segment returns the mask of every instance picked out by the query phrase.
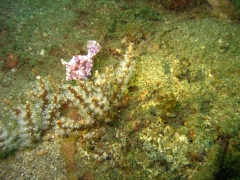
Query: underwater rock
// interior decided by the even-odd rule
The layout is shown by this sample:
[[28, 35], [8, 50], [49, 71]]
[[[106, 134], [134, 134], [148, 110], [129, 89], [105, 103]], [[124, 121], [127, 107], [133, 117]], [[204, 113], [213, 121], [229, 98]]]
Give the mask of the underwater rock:
[[213, 9], [213, 13], [214, 15], [224, 19], [227, 19], [228, 20], [233, 18], [234, 16], [234, 8], [232, 4], [229, 0], [207, 0], [207, 2], [211, 5]]
[[190, 2], [189, 0], [170, 0], [166, 1], [161, 1], [159, 2], [167, 8], [171, 10], [173, 10], [177, 11], [182, 9], [188, 6]]

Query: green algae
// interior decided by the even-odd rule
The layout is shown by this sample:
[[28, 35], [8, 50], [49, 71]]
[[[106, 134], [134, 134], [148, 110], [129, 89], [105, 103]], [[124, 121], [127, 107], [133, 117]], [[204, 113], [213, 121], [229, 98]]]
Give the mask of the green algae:
[[0, 155], [0, 160], [1, 160], [13, 155], [17, 150], [18, 149], [9, 149], [5, 150], [1, 150]]
[[[84, 1], [80, 2], [68, 1], [62, 1], [58, 4], [42, 1], [31, 3], [27, 1], [15, 3], [8, 11], [6, 4], [1, 15], [10, 19], [1, 19], [1, 47], [0, 56], [3, 62], [6, 54], [10, 52], [19, 55], [19, 65], [16, 72], [10, 72], [1, 62], [1, 100], [5, 97], [16, 100], [19, 93], [22, 94], [30, 88], [33, 80], [30, 69], [34, 67], [40, 74], [53, 76], [58, 82], [65, 78], [65, 71], [60, 62], [61, 58], [70, 59], [73, 54], [86, 51], [82, 45], [87, 39], [97, 39], [103, 46], [102, 51], [96, 59], [94, 69], [104, 70], [106, 66], [114, 66], [118, 64], [122, 55], [117, 56], [108, 51], [110, 47], [114, 49], [119, 48], [124, 51], [126, 44], [133, 41], [137, 63], [133, 78], [128, 93], [130, 97], [129, 103], [120, 109], [116, 109], [117, 113], [116, 119], [103, 127], [106, 132], [89, 138], [85, 138], [86, 142], [77, 144], [79, 150], [75, 157], [78, 162], [77, 177], [84, 177], [87, 173], [94, 174], [96, 179], [110, 179], [117, 176], [123, 179], [167, 179], [171, 178], [180, 179], [192, 178], [192, 173], [201, 179], [203, 174], [212, 179], [219, 169], [210, 168], [211, 172], [200, 170], [208, 167], [208, 163], [213, 163], [221, 150], [216, 150], [215, 140], [221, 136], [230, 135], [234, 140], [232, 153], [228, 154], [224, 165], [226, 170], [236, 172], [236, 177], [240, 175], [237, 169], [240, 163], [236, 160], [239, 156], [238, 140], [240, 123], [239, 118], [239, 66], [239, 55], [240, 45], [239, 22], [221, 21], [208, 16], [200, 6], [195, 19], [186, 12], [178, 13], [167, 11], [157, 6], [153, 7], [146, 3], [134, 2], [127, 4], [121, 1], [117, 4], [113, 1]], [[10, 81], [10, 87], [3, 87], [4, 81]], [[7, 121], [5, 114], [0, 116], [2, 121]], [[87, 129], [81, 134], [85, 134], [92, 131]], [[52, 67], [57, 67], [58, 71], [52, 71]], [[27, 10], [31, 5], [35, 8]], [[101, 130], [96, 128], [96, 134]], [[1, 104], [1, 109], [6, 108]]]

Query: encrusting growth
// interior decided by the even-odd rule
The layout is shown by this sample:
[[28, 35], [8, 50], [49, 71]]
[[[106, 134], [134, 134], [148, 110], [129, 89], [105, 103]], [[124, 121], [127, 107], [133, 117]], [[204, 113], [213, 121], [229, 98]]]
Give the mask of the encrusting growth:
[[[121, 98], [124, 92], [125, 91], [134, 67], [134, 61], [132, 57], [132, 45], [130, 45], [127, 52], [124, 57], [119, 66], [115, 71], [111, 68], [107, 67], [104, 74], [96, 71], [92, 79], [87, 79], [90, 73], [89, 69], [86, 71], [87, 75], [81, 80], [83, 78], [73, 78], [70, 71], [67, 71], [67, 81], [72, 78], [76, 80], [76, 85], [65, 84], [55, 85], [50, 77], [42, 78], [34, 69], [33, 71], [38, 83], [35, 89], [26, 93], [31, 97], [22, 108], [18, 106], [17, 107], [7, 100], [4, 101], [11, 111], [16, 123], [15, 128], [10, 128], [2, 121], [0, 125], [0, 149], [3, 150], [21, 147], [30, 147], [40, 140], [44, 133], [45, 132], [50, 129], [54, 129], [57, 134], [68, 134], [77, 132], [82, 129], [92, 126], [94, 124], [100, 124], [111, 121], [114, 117], [116, 107], [121, 103]], [[91, 61], [91, 58], [101, 49], [95, 49], [91, 47], [91, 52], [89, 49], [88, 61]], [[100, 48], [100, 45], [94, 41], [90, 41], [99, 48]], [[71, 111], [76, 114], [76, 116], [70, 115]]]

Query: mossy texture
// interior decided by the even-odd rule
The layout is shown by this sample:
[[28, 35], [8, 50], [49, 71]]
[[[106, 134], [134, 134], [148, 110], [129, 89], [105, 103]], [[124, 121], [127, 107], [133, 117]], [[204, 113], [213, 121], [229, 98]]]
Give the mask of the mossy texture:
[[[233, 174], [232, 179], [239, 177], [239, 160], [240, 95], [239, 77], [240, 61], [240, 26], [238, 21], [227, 21], [216, 19], [209, 14], [205, 6], [195, 6], [196, 0], [191, 6], [197, 7], [186, 11], [172, 11], [164, 8], [155, 1], [126, 1], [84, 0], [80, 1], [68, 0], [61, 0], [57, 2], [42, 0], [33, 1], [21, 1], [1, 3], [0, 22], [0, 59], [0, 76], [1, 100], [6, 98], [14, 104], [25, 104], [25, 93], [34, 87], [34, 77], [30, 70], [34, 68], [43, 76], [50, 75], [58, 87], [65, 79], [65, 69], [61, 64], [60, 59], [69, 59], [75, 54], [87, 54], [83, 44], [90, 39], [98, 41], [102, 47], [102, 51], [95, 57], [93, 69], [103, 73], [107, 67], [115, 70], [124, 54], [124, 50], [133, 42], [133, 56], [136, 61], [135, 68], [128, 89], [124, 93], [121, 104], [113, 110], [114, 117], [112, 122], [102, 124], [97, 122], [93, 127], [84, 129], [76, 133], [76, 141], [64, 139], [62, 146], [63, 154], [58, 155], [59, 160], [65, 161], [67, 169], [65, 176], [81, 179], [152, 179], [215, 179], [220, 171], [226, 171], [224, 175]], [[8, 113], [5, 105], [0, 101], [1, 112], [0, 117], [1, 122], [14, 129], [16, 123]], [[5, 173], [0, 175], [3, 180], [9, 177], [20, 178], [16, 175], [5, 169], [10, 162], [13, 166], [17, 160], [13, 158], [1, 161], [1, 168]], [[18, 64], [13, 70], [7, 67], [6, 57], [9, 53], [15, 54], [18, 59]], [[75, 118], [78, 114], [74, 109], [68, 109], [63, 107], [60, 112]], [[229, 137], [227, 151], [223, 151], [225, 137]], [[42, 144], [52, 144], [50, 141], [36, 144], [39, 149], [44, 148]], [[233, 1], [236, 8], [236, 14], [239, 14], [239, 1]], [[64, 138], [55, 136], [50, 130], [51, 140]], [[51, 156], [47, 154], [42, 157], [33, 157], [50, 160]], [[30, 163], [23, 163], [28, 170], [34, 165]], [[33, 174], [25, 174], [26, 179], [34, 178]], [[218, 162], [224, 153], [224, 161]], [[70, 82], [70, 86], [75, 86], [76, 82]], [[67, 151], [68, 146], [72, 146], [71, 151]], [[29, 157], [22, 157], [27, 162]], [[39, 168], [35, 160], [35, 168]], [[3, 151], [2, 155], [10, 153]], [[57, 171], [52, 174], [57, 175]]]

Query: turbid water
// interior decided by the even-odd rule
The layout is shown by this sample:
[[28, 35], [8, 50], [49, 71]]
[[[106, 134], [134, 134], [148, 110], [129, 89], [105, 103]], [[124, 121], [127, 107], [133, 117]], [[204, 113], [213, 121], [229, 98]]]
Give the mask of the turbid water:
[[[1, 149], [0, 175], [1, 179], [156, 179], [212, 179], [219, 177], [235, 179], [240, 176], [239, 130], [240, 124], [239, 74], [240, 64], [240, 26], [238, 20], [224, 20], [212, 15], [210, 6], [206, 3], [196, 7], [178, 12], [166, 9], [157, 3], [150, 2], [92, 1], [85, 0], [77, 2], [65, 0], [55, 2], [41, 1], [30, 2], [26, 1], [1, 3], [0, 62], [0, 90]], [[87, 54], [86, 46], [87, 40], [96, 40], [102, 47], [101, 51], [94, 57], [92, 76], [87, 81], [94, 80], [94, 72], [104, 73], [106, 66], [110, 68], [114, 74], [118, 77], [118, 68], [130, 44], [133, 44], [133, 58], [135, 64], [130, 81], [118, 106], [111, 109], [114, 118], [110, 121], [98, 122], [65, 135], [58, 135], [55, 126], [45, 131], [40, 133], [41, 138], [30, 148], [22, 147], [23, 142], [17, 142], [15, 147], [8, 143], [3, 133], [7, 129], [9, 138], [16, 133], [16, 138], [21, 135], [18, 123], [19, 119], [15, 120], [4, 100], [10, 101], [14, 108], [27, 108], [25, 102], [29, 100], [32, 113], [37, 106], [25, 92], [35, 91], [37, 80], [31, 69], [36, 70], [44, 80], [49, 75], [57, 88], [68, 84], [75, 87], [75, 82], [67, 82], [65, 68], [61, 63], [61, 59], [68, 61], [76, 54]], [[75, 120], [80, 119], [81, 113], [63, 104], [59, 111], [60, 115]], [[63, 96], [61, 92], [55, 92], [59, 97]], [[4, 143], [12, 148], [4, 147]]]

